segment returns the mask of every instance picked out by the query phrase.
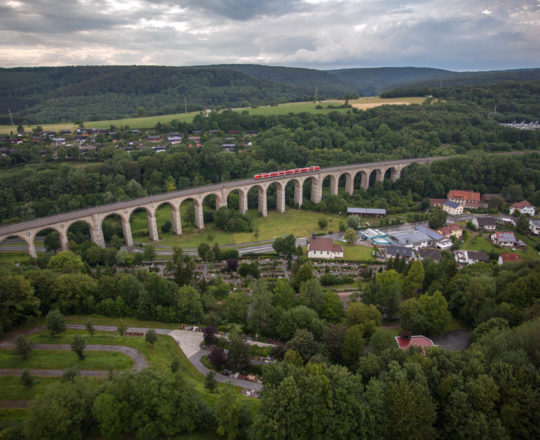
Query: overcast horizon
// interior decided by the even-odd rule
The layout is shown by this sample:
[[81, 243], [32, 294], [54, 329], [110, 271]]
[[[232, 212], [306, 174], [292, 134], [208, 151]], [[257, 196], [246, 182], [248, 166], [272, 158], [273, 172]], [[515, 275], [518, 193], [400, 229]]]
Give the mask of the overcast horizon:
[[322, 69], [389, 67], [425, 67], [461, 71], [503, 70], [540, 67], [540, 0], [501, 1], [475, 0], [413, 0], [406, 2], [390, 0], [139, 0], [0, 0], [0, 67], [19, 67], [82, 65], [148, 65], [189, 66], [219, 64], [254, 64]]

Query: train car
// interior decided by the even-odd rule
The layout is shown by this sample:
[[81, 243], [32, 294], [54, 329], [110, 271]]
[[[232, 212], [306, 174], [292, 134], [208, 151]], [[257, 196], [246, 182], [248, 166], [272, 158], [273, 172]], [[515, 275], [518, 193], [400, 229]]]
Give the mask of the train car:
[[275, 177], [279, 177], [289, 175], [319, 171], [321, 166], [311, 166], [309, 167], [301, 168], [286, 170], [278, 171], [267, 173], [258, 174], [254, 175], [254, 179], [258, 180], [263, 179]]

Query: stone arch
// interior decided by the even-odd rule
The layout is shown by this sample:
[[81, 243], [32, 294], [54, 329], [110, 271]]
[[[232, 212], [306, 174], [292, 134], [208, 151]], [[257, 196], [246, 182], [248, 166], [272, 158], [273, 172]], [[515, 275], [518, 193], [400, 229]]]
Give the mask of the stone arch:
[[372, 187], [375, 182], [382, 182], [384, 178], [384, 174], [383, 174], [381, 169], [375, 168], [377, 169], [372, 169], [368, 171], [369, 178], [368, 183], [368, 187]]
[[337, 195], [338, 191], [339, 175], [333, 174], [327, 174], [325, 175], [321, 175], [320, 178], [321, 184], [321, 188], [324, 193], [326, 187], [327, 189], [328, 187], [328, 193], [331, 195]]
[[286, 181], [275, 180], [269, 183], [266, 187], [266, 201], [268, 205], [269, 194], [272, 198], [271, 202], [272, 208], [274, 204], [274, 190], [275, 192], [275, 209], [280, 213], [285, 213], [285, 204], [286, 196], [285, 198]]
[[92, 240], [91, 230], [92, 232], [92, 223], [86, 219], [78, 219], [71, 221], [65, 223], [66, 233], [68, 238], [68, 242], [72, 241], [79, 244], [86, 240]]
[[57, 232], [59, 234], [60, 248], [63, 250], [69, 250], [69, 245], [67, 235], [67, 231], [69, 226], [65, 223], [59, 223], [61, 224], [47, 225], [42, 227], [34, 231], [34, 236], [33, 240], [35, 246], [35, 240], [37, 236], [42, 236], [45, 231], [49, 230]]
[[[165, 200], [155, 204], [156, 224], [158, 218], [163, 217], [158, 213], [163, 211], [167, 208], [163, 205], [169, 205], [171, 212], [171, 220], [172, 230], [174, 234], [179, 235], [182, 233], [180, 211], [180, 201], [176, 200]], [[167, 220], [165, 220], [161, 225], [157, 224], [158, 228], [163, 226]]]
[[267, 191], [268, 183], [266, 182], [264, 183], [259, 183], [249, 186], [247, 191], [248, 197], [248, 202], [250, 207], [254, 207], [254, 203], [255, 197], [257, 200], [256, 204], [259, 214], [263, 217], [267, 217]]
[[366, 190], [368, 189], [369, 185], [369, 176], [367, 172], [363, 170], [360, 170], [355, 173], [354, 182], [354, 188], [360, 188]]
[[[102, 243], [99, 243], [98, 238], [94, 237], [93, 241], [102, 247], [115, 236], [123, 238], [126, 245], [129, 246], [133, 246], [130, 223], [131, 213], [136, 209], [129, 209], [127, 214], [123, 211], [113, 211], [102, 215], [100, 223], [101, 239]], [[112, 217], [116, 218], [120, 221], [120, 225], [116, 224], [116, 220], [109, 218]]]
[[13, 238], [17, 238], [23, 241], [27, 247], [27, 251], [31, 258], [37, 258], [37, 253], [35, 247], [34, 240], [35, 234], [32, 232], [28, 231], [24, 233], [23, 232], [19, 233], [14, 233], [2, 236], [0, 236], [0, 243], [8, 239]]
[[232, 209], [238, 209], [242, 215], [246, 215], [248, 208], [248, 191], [243, 188], [239, 187], [237, 188], [233, 188], [229, 190], [224, 192], [223, 196], [223, 200], [224, 206], [228, 206]]
[[[202, 203], [203, 197], [200, 195], [193, 195], [181, 199], [179, 205], [180, 215], [187, 219], [188, 223], [192, 223], [199, 229], [204, 229], [204, 218], [203, 207]], [[182, 206], [186, 201], [189, 201], [193, 204], [191, 205], [184, 206], [184, 210], [182, 213]]]
[[384, 179], [388, 178], [393, 182], [394, 182], [400, 178], [401, 172], [401, 168], [397, 166], [389, 166], [384, 172]]
[[[319, 177], [319, 175], [310, 175], [305, 177], [302, 181], [302, 192], [304, 197], [310, 196], [309, 197], [312, 203], [319, 203], [322, 199], [322, 184], [321, 186], [322, 181]], [[306, 186], [306, 182], [310, 182], [307, 184]]]

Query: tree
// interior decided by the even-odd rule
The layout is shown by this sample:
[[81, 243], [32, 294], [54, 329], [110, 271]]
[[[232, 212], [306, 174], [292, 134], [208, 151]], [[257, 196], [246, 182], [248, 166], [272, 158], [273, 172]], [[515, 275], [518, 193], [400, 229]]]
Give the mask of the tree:
[[48, 266], [51, 269], [56, 270], [63, 273], [80, 273], [84, 271], [84, 263], [79, 255], [77, 255], [70, 251], [61, 251], [50, 259]]
[[179, 292], [178, 307], [180, 318], [183, 322], [193, 324], [200, 322], [203, 317], [203, 308], [199, 292], [193, 287], [185, 285], [186, 286], [181, 287]]
[[219, 347], [213, 347], [209, 355], [208, 356], [209, 361], [211, 362], [218, 371], [222, 369], [227, 362], [227, 356], [223, 348]]
[[296, 252], [296, 237], [292, 234], [290, 234], [283, 238], [279, 237], [275, 239], [272, 245], [273, 249], [280, 255], [293, 256]]
[[158, 339], [156, 331], [154, 329], [150, 329], [146, 331], [145, 336], [145, 341], [150, 344], [153, 345], [157, 340]]
[[328, 225], [328, 220], [325, 218], [319, 218], [318, 221], [318, 225], [321, 230], [325, 229]]
[[402, 291], [403, 297], [408, 298], [415, 296], [422, 287], [425, 275], [424, 267], [422, 262], [418, 260], [413, 262], [410, 266], [406, 276], [404, 277]]
[[370, 351], [377, 355], [381, 353], [388, 348], [392, 348], [396, 347], [396, 342], [393, 335], [391, 331], [380, 328], [377, 328], [370, 338], [369, 343]]
[[429, 227], [433, 229], [437, 229], [445, 225], [447, 215], [446, 211], [444, 211], [440, 209], [436, 209], [432, 211], [431, 211], [428, 217], [428, 221]]
[[62, 315], [58, 309], [54, 309], [49, 312], [47, 316], [47, 328], [50, 332], [52, 336], [54, 336], [64, 332], [66, 329], [66, 324], [64, 315]]
[[172, 373], [176, 373], [178, 370], [180, 366], [180, 361], [178, 357], [173, 357], [175, 358], [171, 361], [170, 368], [170, 369]]
[[318, 280], [316, 279], [309, 279], [301, 283], [300, 287], [299, 302], [304, 305], [311, 308], [317, 312], [321, 316], [324, 311], [325, 296], [326, 296]]
[[348, 228], [345, 232], [344, 234], [344, 238], [347, 243], [351, 245], [357, 244], [356, 243], [358, 239], [357, 234], [352, 228]]
[[209, 391], [213, 393], [217, 388], [217, 382], [215, 376], [215, 372], [211, 370], [206, 374], [205, 381], [205, 388], [209, 390]]
[[356, 215], [351, 215], [347, 217], [347, 225], [350, 227], [348, 228], [356, 229], [360, 228], [362, 223], [360, 216]]
[[122, 408], [120, 403], [115, 396], [106, 392], [97, 396], [92, 407], [92, 413], [99, 425], [102, 436], [107, 440], [112, 440], [122, 437], [122, 432], [126, 429], [123, 425], [122, 416], [121, 412]]
[[94, 335], [95, 331], [93, 324], [91, 320], [89, 320], [86, 324], [86, 329], [91, 337], [95, 336]]
[[432, 295], [425, 294], [420, 296], [418, 300], [420, 306], [426, 322], [426, 333], [429, 335], [434, 335], [444, 333], [451, 319], [451, 315], [448, 309], [447, 301], [440, 291], [436, 290]]
[[244, 431], [246, 431], [249, 427], [250, 418], [246, 410], [241, 403], [232, 385], [226, 384], [221, 390], [215, 404], [213, 412], [214, 418], [217, 424], [216, 432], [220, 436], [226, 436], [227, 440], [234, 440], [241, 437]]
[[401, 326], [405, 329], [410, 331], [416, 334], [424, 334], [426, 327], [426, 321], [421, 309], [421, 307], [417, 299], [409, 299], [400, 303], [400, 308]]
[[267, 281], [263, 279], [259, 279], [251, 285], [251, 302], [249, 306], [247, 320], [250, 327], [252, 329], [257, 333], [264, 334], [271, 334], [274, 327], [273, 316], [272, 294], [269, 288]]
[[307, 330], [303, 329], [298, 329], [295, 333], [294, 337], [288, 342], [287, 347], [289, 350], [293, 350], [298, 353], [299, 353], [305, 362], [311, 358], [318, 350], [318, 345], [314, 339], [312, 333]]
[[300, 267], [296, 273], [294, 281], [294, 285], [296, 289], [299, 289], [301, 284], [305, 281], [315, 278], [312, 266], [310, 262], [304, 264]]
[[242, 290], [237, 290], [230, 293], [230, 294], [226, 299], [225, 315], [228, 322], [231, 323], [246, 323], [247, 319], [249, 302], [250, 302], [249, 296]]
[[336, 323], [341, 322], [344, 315], [343, 303], [337, 293], [332, 291], [326, 291], [325, 294], [325, 298], [323, 306], [323, 310], [321, 316], [324, 319], [328, 322], [332, 323]]
[[342, 355], [346, 365], [352, 370], [355, 370], [358, 366], [360, 356], [363, 352], [366, 342], [364, 335], [364, 329], [358, 325], [354, 325], [348, 329], [346, 333], [342, 351]]
[[211, 325], [206, 327], [203, 330], [203, 334], [204, 344], [208, 346], [213, 345], [216, 343], [217, 339], [216, 335], [217, 331], [217, 327]]
[[294, 290], [287, 279], [278, 279], [274, 287], [273, 305], [276, 307], [280, 307], [285, 310], [287, 310], [294, 306], [296, 301], [296, 296]]
[[125, 333], [127, 329], [127, 327], [124, 322], [120, 321], [117, 327], [117, 331], [119, 335], [120, 336], [124, 336]]
[[73, 382], [76, 378], [80, 376], [80, 371], [79, 369], [75, 367], [70, 367], [72, 368], [67, 368], [63, 370], [61, 378], [62, 383], [63, 382]]
[[348, 326], [358, 325], [362, 327], [365, 335], [369, 338], [381, 323], [381, 314], [374, 305], [357, 302], [353, 302], [349, 304], [345, 313], [345, 321]]
[[342, 351], [346, 333], [348, 328], [342, 324], [330, 324], [324, 328], [323, 341], [326, 353], [331, 362], [336, 364], [342, 362]]
[[516, 223], [516, 228], [515, 226], [516, 232], [517, 232], [523, 235], [527, 235], [529, 231], [529, 219], [527, 215], [523, 214], [521, 214], [518, 219]]
[[44, 245], [47, 251], [51, 251], [55, 253], [56, 253], [57, 250], [61, 248], [60, 237], [58, 232], [53, 230], [54, 231], [51, 231], [45, 236], [44, 241]]
[[161, 227], [161, 231], [164, 233], [169, 233], [172, 229], [172, 224], [168, 219]]
[[156, 251], [154, 246], [152, 245], [145, 245], [143, 248], [143, 260], [152, 262], [155, 259], [156, 255]]
[[250, 357], [250, 350], [249, 345], [245, 342], [245, 337], [236, 331], [232, 331], [229, 337], [229, 349], [227, 355], [227, 362], [230, 369], [234, 371], [241, 371], [246, 368], [249, 363]]
[[79, 335], [75, 335], [73, 340], [71, 344], [71, 347], [72, 351], [76, 353], [80, 361], [84, 359], [84, 351], [86, 347], [86, 343], [84, 339], [80, 336]]
[[181, 286], [188, 284], [192, 281], [195, 264], [192, 258], [183, 254], [182, 248], [178, 247], [173, 247], [173, 255], [171, 259], [167, 264], [166, 269], [167, 273], [172, 274], [176, 283]]
[[28, 369], [24, 369], [22, 373], [20, 378], [23, 385], [28, 388], [31, 388], [34, 384], [36, 380], [34, 376], [32, 376], [32, 375]]
[[211, 249], [208, 243], [204, 242], [202, 242], [198, 247], [198, 254], [201, 259], [201, 260], [206, 261], [211, 260]]
[[14, 353], [21, 356], [23, 360], [26, 360], [34, 347], [33, 343], [29, 340], [27, 336], [21, 334], [16, 337], [15, 342], [15, 348]]
[[21, 324], [26, 320], [32, 317], [37, 317], [40, 313], [39, 308], [40, 304], [40, 300], [34, 296], [34, 289], [28, 280], [20, 275], [4, 275], [0, 274], [0, 336], [8, 329]]

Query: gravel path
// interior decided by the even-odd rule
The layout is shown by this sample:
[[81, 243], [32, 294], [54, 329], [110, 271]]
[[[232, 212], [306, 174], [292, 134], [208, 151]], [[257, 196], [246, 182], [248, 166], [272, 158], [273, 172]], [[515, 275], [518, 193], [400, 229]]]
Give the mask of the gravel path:
[[456, 351], [464, 349], [468, 347], [470, 338], [471, 330], [463, 329], [465, 330], [458, 330], [452, 331], [440, 336], [432, 337], [432, 341], [436, 344], [447, 350]]

